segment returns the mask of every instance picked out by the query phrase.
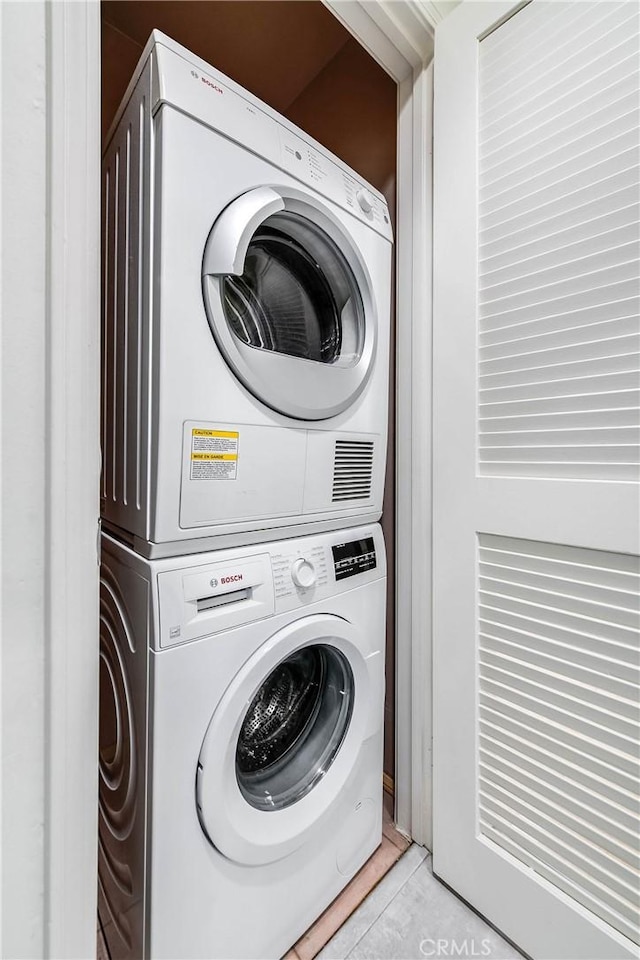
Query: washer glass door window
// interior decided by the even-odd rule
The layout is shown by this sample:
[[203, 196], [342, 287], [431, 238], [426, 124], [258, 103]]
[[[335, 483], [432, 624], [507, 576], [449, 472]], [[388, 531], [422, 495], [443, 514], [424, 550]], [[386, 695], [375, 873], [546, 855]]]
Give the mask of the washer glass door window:
[[314, 644], [295, 651], [275, 667], [262, 684], [246, 711], [239, 734], [236, 751], [236, 774], [239, 787], [248, 803], [260, 810], [280, 810], [294, 803], [310, 791], [325, 775], [342, 744], [351, 716], [354, 690], [353, 675], [347, 660], [339, 650], [323, 644]]
[[214, 710], [202, 742], [196, 774], [196, 805], [202, 829], [213, 845], [229, 859], [239, 863], [255, 864], [273, 862], [296, 849], [326, 812], [339, 802], [345, 786], [360, 764], [364, 744], [380, 722], [383, 661], [379, 655], [371, 655], [367, 641], [352, 623], [331, 614], [314, 614], [288, 623], [266, 640], [261, 641], [230, 682]]

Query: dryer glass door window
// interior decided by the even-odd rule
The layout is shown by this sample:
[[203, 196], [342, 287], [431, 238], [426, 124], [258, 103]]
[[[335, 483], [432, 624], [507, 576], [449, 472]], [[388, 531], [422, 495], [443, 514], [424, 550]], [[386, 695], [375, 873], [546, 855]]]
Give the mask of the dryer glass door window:
[[301, 420], [320, 420], [334, 417], [352, 405], [365, 388], [374, 366], [377, 338], [377, 316], [370, 275], [351, 235], [329, 210], [313, 196], [303, 199], [292, 189], [263, 187], [248, 191], [228, 205], [213, 224], [204, 249], [202, 272], [203, 295], [206, 315], [219, 352], [245, 389], [264, 404], [284, 415]]
[[313, 224], [294, 214], [276, 214], [265, 221], [250, 241], [242, 275], [225, 277], [223, 283], [224, 311], [231, 331], [241, 341], [252, 347], [326, 364], [354, 365], [361, 356], [364, 327], [362, 300], [352, 272], [337, 246]]
[[305, 795], [323, 778], [338, 752], [348, 729], [353, 706], [354, 684], [352, 671], [344, 655], [334, 647], [315, 643], [298, 650], [279, 663], [266, 678], [251, 702], [242, 722], [236, 749], [236, 774], [239, 787], [247, 802], [257, 809], [268, 811], [288, 807]]

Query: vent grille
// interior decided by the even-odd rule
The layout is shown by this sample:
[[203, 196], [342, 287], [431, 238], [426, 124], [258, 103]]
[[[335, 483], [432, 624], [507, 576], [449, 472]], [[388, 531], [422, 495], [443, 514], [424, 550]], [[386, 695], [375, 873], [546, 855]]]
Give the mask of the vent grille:
[[482, 833], [633, 941], [640, 942], [640, 818], [638, 738], [640, 731], [639, 689], [640, 563], [639, 557], [480, 534], [479, 539], [479, 822]]
[[335, 445], [332, 502], [339, 502], [355, 500], [368, 500], [371, 496], [374, 453], [374, 441], [350, 441], [336, 440]]
[[148, 337], [147, 297], [148, 279], [150, 170], [149, 103], [150, 68], [146, 68], [113, 135], [104, 158], [103, 173], [103, 224], [104, 238], [102, 276], [103, 291], [102, 344], [102, 399], [101, 420], [103, 468], [101, 490], [103, 515], [127, 531], [145, 536], [146, 511], [145, 504], [148, 476], [147, 450], [148, 422], [148, 365], [147, 361]]
[[531, 4], [480, 44], [478, 303], [479, 317], [479, 462], [482, 475], [624, 480], [640, 479], [640, 234], [638, 114], [640, 110], [640, 7], [624, 2], [595, 4]]

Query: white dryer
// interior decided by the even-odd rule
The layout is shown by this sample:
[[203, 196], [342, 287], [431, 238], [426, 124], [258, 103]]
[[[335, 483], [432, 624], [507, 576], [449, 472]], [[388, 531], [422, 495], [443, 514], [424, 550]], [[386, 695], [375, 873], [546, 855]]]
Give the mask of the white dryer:
[[147, 560], [105, 535], [102, 542], [99, 904], [111, 958], [278, 958], [291, 946], [341, 890], [381, 841], [386, 554], [380, 527], [375, 525], [186, 557]]
[[104, 183], [103, 518], [139, 552], [151, 557], [274, 538], [274, 529], [289, 528], [291, 536], [380, 518], [386, 457], [392, 233], [385, 199], [338, 159], [268, 107], [164, 35], [153, 32], [109, 135], [104, 161]]

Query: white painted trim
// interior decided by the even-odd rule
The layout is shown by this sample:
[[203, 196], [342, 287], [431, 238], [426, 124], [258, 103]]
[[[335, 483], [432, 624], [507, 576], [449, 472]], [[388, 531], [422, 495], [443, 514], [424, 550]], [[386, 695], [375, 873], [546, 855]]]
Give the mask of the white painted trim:
[[322, 0], [357, 40], [398, 83], [397, 221], [396, 252], [397, 279], [396, 440], [396, 727], [395, 818], [400, 828], [426, 847], [431, 843], [431, 430], [431, 210], [432, 70], [428, 65], [434, 47], [429, 17], [419, 0], [396, 2], [385, 0]]
[[45, 838], [46, 847], [44, 956], [78, 958], [94, 955], [96, 934], [98, 673], [98, 580], [97, 529], [99, 501], [100, 157], [100, 10], [98, 2], [47, 3], [47, 102], [48, 124], [46, 468], [45, 611], [46, 662], [45, 687], [47, 724]]
[[407, 0], [415, 6], [420, 8], [420, 14], [433, 29], [462, 1], [460, 0]]
[[431, 837], [431, 460], [431, 131], [432, 69], [429, 65], [400, 86], [398, 161], [397, 355], [396, 430], [396, 818], [398, 825], [418, 842], [430, 847]]
[[422, 15], [420, 4], [411, 0], [400, 2], [385, 0], [367, 3], [367, 12], [382, 32], [411, 66], [412, 71], [420, 72], [425, 64], [433, 57], [433, 33], [431, 27]]
[[377, 0], [371, 3], [358, 0], [321, 0], [324, 4], [370, 55], [399, 83], [411, 76], [413, 66], [396, 44], [381, 28], [371, 16], [373, 9], [377, 4]]
[[45, 681], [44, 651], [45, 587], [42, 556], [45, 545], [45, 488], [42, 453], [46, 437], [44, 420], [46, 405], [45, 298], [46, 252], [45, 248], [47, 119], [45, 110], [46, 82], [45, 11], [43, 3], [0, 3], [1, 147], [0, 239], [2, 244], [0, 305], [1, 317], [1, 474], [2, 494], [0, 523], [1, 561], [1, 673], [0, 710], [2, 736], [0, 740], [2, 815], [0, 871], [2, 920], [0, 951], [2, 957], [39, 957], [43, 950], [44, 845], [42, 831], [45, 803], [44, 759], [46, 746]]
[[412, 393], [412, 370], [411, 357], [413, 337], [413, 324], [404, 320], [412, 316], [411, 292], [414, 280], [414, 262], [411, 250], [413, 239], [413, 218], [411, 196], [413, 176], [413, 79], [412, 72], [398, 87], [397, 204], [396, 269], [396, 566], [395, 667], [395, 819], [401, 830], [412, 837], [412, 784], [413, 780], [412, 757], [412, 641], [411, 508], [411, 486], [413, 462], [413, 448], [406, 440], [407, 424], [411, 423]]
[[2, 902], [4, 917], [0, 946], [0, 956], [81, 958], [94, 955], [96, 942], [98, 589], [96, 542], [99, 482], [98, 426], [99, 392], [99, 6], [97, 2], [55, 3], [0, 4], [3, 78], [2, 208], [3, 264], [2, 307], [2, 534], [3, 553], [2, 586], [2, 777], [3, 811]]
[[421, 72], [425, 64], [431, 60], [433, 53], [433, 32], [430, 15], [420, 0], [359, 0], [321, 0], [380, 65], [399, 83], [413, 77], [413, 71]]
[[[414, 279], [412, 291], [411, 428], [403, 443], [411, 445], [413, 457], [410, 479], [411, 514], [410, 518], [411, 582], [411, 657], [412, 699], [410, 737], [412, 748], [412, 813], [411, 832], [414, 839], [431, 849], [432, 827], [432, 597], [432, 481], [432, 170], [433, 68], [431, 64], [416, 77], [413, 96], [413, 245]], [[406, 536], [406, 527], [398, 534]]]

